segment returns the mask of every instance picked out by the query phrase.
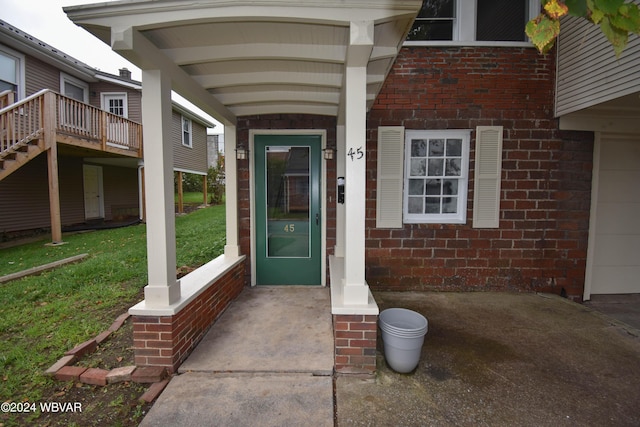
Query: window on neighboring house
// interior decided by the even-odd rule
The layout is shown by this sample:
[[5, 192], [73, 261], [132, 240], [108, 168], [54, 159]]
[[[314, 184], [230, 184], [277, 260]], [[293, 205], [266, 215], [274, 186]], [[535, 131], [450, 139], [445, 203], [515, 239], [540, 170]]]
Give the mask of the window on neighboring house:
[[528, 42], [524, 30], [527, 21], [537, 15], [540, 9], [540, 0], [424, 0], [422, 7], [407, 38], [407, 42], [424, 42], [441, 43], [447, 41], [461, 43], [501, 42]]
[[405, 147], [404, 206], [404, 223], [466, 223], [467, 186], [469, 155], [469, 131], [407, 131]]
[[122, 117], [126, 118], [128, 117], [127, 94], [125, 93], [101, 93], [102, 97], [101, 101], [102, 105], [102, 109], [112, 114]]
[[182, 116], [182, 144], [188, 147], [192, 147], [192, 121], [186, 117]]
[[74, 99], [81, 102], [88, 103], [88, 97], [89, 87], [87, 83], [71, 76], [65, 74], [61, 74], [61, 90], [62, 94], [66, 96]]
[[0, 48], [0, 92], [3, 92], [7, 90], [13, 91], [16, 95], [16, 99], [20, 99], [24, 97], [23, 76], [23, 71], [22, 67], [24, 60], [22, 56], [11, 51]]

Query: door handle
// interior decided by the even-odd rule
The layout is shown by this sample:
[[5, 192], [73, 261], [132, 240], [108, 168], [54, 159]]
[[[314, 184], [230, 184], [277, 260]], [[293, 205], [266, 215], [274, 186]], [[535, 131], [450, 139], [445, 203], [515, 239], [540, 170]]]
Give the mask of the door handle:
[[316, 225], [319, 225], [319, 215], [317, 212], [315, 217]]

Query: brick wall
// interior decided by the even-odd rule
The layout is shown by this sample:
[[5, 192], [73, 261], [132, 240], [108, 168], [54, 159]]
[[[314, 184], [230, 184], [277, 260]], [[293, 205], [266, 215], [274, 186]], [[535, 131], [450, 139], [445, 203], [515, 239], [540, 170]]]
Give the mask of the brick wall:
[[[276, 130], [314, 129], [326, 130], [327, 146], [336, 147], [336, 117], [298, 114], [274, 114], [272, 115], [246, 116], [238, 118], [237, 129], [237, 145], [249, 147], [249, 130], [264, 129]], [[250, 217], [250, 185], [249, 158], [245, 160], [238, 160], [238, 184], [239, 226], [240, 230], [239, 239], [242, 254], [246, 254], [248, 260], [245, 273], [247, 277], [247, 282], [250, 283], [250, 244], [251, 240]], [[327, 203], [326, 210], [327, 219], [326, 239], [327, 256], [332, 255], [335, 244], [336, 210], [336, 202], [335, 198], [336, 188], [336, 160], [324, 161], [327, 169]]]
[[173, 316], [132, 316], [135, 359], [136, 366], [165, 366], [170, 373], [174, 373], [199, 342], [212, 324], [224, 310], [242, 291], [244, 284], [244, 262], [241, 262], [220, 278], [178, 313]]
[[[579, 300], [583, 292], [589, 220], [593, 135], [586, 132], [561, 132], [553, 115], [554, 73], [554, 55], [540, 55], [532, 48], [440, 48], [412, 47], [403, 48], [368, 117], [367, 248], [366, 257], [368, 282], [373, 290], [508, 290], [554, 292]], [[472, 212], [475, 132], [471, 135], [470, 173], [467, 225], [408, 224], [402, 229], [375, 229], [377, 127], [401, 124], [408, 129], [474, 129], [480, 125], [499, 125], [504, 127], [500, 228], [494, 229], [475, 229], [471, 227]]]

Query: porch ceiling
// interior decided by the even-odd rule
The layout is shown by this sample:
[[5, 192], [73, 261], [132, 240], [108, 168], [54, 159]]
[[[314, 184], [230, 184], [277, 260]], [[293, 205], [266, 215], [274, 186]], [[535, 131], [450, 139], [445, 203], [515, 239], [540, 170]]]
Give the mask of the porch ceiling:
[[345, 68], [352, 61], [362, 61], [362, 29], [370, 28], [362, 23], [372, 22], [374, 45], [364, 49], [367, 71], [367, 109], [372, 105], [390, 69], [422, 2], [418, 0], [332, 0], [322, 2], [307, 0], [259, 0], [249, 1], [203, 0], [195, 2], [138, 0], [68, 7], [64, 9], [71, 20], [108, 44], [116, 51], [142, 69], [161, 69], [169, 73], [176, 91], [225, 124], [234, 123], [237, 116], [274, 113], [304, 113], [340, 116], [344, 97]]

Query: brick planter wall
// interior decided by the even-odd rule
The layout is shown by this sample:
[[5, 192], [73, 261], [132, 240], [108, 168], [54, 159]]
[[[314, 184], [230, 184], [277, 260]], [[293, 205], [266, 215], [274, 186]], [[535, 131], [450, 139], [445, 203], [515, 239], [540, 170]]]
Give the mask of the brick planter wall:
[[[373, 290], [507, 290], [552, 292], [580, 300], [583, 293], [589, 223], [593, 137], [591, 132], [561, 132], [553, 115], [555, 66], [553, 54], [541, 56], [535, 49], [523, 48], [412, 47], [402, 49], [368, 118], [368, 138], [366, 247], [367, 280]], [[463, 225], [441, 224], [407, 224], [401, 229], [375, 229], [377, 127], [403, 125], [407, 129], [474, 129], [480, 125], [499, 125], [504, 127], [500, 228], [494, 229], [472, 229], [473, 187], [475, 132], [471, 134], [471, 143], [467, 223]]]
[[212, 284], [178, 313], [172, 316], [132, 316], [135, 357], [136, 366], [161, 366], [166, 367], [169, 373], [174, 373], [181, 364], [200, 341], [214, 321], [224, 310], [242, 291], [244, 284], [244, 262], [241, 262]]
[[337, 373], [344, 374], [373, 374], [376, 369], [377, 315], [333, 315], [335, 347], [335, 369]]

